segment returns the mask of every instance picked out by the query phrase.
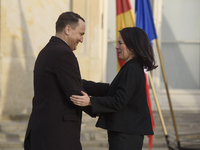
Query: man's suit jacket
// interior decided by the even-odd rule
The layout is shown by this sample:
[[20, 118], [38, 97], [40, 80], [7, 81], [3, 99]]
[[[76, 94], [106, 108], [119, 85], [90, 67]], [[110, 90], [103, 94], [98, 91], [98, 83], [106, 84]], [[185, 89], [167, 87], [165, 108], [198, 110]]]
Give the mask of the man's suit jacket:
[[[139, 135], [152, 135], [153, 133], [150, 114], [147, 102], [146, 93], [146, 88], [145, 84], [146, 82], [143, 68], [136, 59], [132, 59], [126, 63], [121, 69], [115, 78], [107, 89], [108, 91], [105, 97], [95, 97], [96, 95], [95, 91], [89, 93], [94, 97], [90, 97], [92, 109], [92, 113], [101, 113], [98, 120], [96, 126], [101, 128], [113, 131]], [[90, 89], [92, 88], [88, 88], [84, 85], [86, 91], [90, 91]], [[90, 86], [95, 86], [94, 83]], [[87, 83], [90, 84], [92, 83]], [[95, 85], [98, 86], [100, 85]]]
[[[25, 150], [81, 150], [80, 137], [80, 130], [81, 124], [82, 110], [71, 102], [69, 97], [74, 94], [81, 95], [80, 91], [83, 90], [82, 86], [81, 79], [78, 62], [74, 54], [68, 45], [62, 40], [57, 37], [53, 36], [50, 40], [48, 44], [42, 49], [37, 58], [35, 63], [34, 72], [34, 89], [33, 106], [27, 130], [24, 144]], [[89, 108], [82, 108], [87, 112], [89, 112]], [[30, 144], [32, 147], [28, 148]]]

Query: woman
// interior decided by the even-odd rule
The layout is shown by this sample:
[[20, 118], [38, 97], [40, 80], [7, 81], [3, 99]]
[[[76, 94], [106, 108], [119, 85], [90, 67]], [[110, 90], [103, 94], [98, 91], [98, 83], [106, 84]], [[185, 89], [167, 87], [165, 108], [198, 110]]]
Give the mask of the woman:
[[[73, 95], [71, 97], [71, 101], [75, 104], [79, 106], [84, 106], [91, 105], [93, 113], [99, 113], [100, 115], [98, 120], [96, 126], [107, 130], [108, 134], [109, 150], [141, 150], [143, 145], [143, 141], [144, 135], [153, 135], [153, 133], [150, 114], [147, 102], [146, 94], [144, 69], [147, 69], [148, 71], [152, 70], [156, 68], [155, 63], [153, 51], [147, 35], [142, 29], [135, 27], [129, 27], [121, 30], [116, 48], [119, 55], [119, 58], [125, 61], [125, 65], [121, 69], [108, 88], [106, 96], [102, 97], [89, 97], [86, 93], [82, 92], [83, 96]], [[85, 81], [83, 85], [94, 87], [96, 83], [90, 83]], [[91, 95], [95, 95], [95, 92], [90, 93], [90, 88], [84, 89]], [[101, 85], [96, 85], [97, 87]]]

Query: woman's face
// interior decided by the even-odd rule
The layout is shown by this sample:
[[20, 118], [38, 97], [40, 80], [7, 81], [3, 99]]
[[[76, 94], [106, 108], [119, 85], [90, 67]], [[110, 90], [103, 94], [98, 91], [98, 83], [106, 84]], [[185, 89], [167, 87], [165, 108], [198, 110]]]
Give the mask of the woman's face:
[[119, 59], [124, 60], [126, 62], [133, 58], [134, 54], [127, 48], [121, 36], [122, 35], [119, 35], [118, 42], [118, 43], [115, 48], [116, 48], [118, 55]]

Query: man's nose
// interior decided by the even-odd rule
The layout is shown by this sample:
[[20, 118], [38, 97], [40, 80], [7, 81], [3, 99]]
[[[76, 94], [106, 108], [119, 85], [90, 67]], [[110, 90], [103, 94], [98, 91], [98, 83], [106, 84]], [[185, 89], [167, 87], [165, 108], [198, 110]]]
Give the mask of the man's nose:
[[83, 37], [81, 37], [79, 41], [82, 43], [83, 43]]

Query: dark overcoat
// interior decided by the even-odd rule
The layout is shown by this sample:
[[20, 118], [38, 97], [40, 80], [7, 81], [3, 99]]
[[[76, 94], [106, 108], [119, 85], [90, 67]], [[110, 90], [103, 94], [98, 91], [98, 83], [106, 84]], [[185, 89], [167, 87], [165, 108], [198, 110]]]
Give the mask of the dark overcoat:
[[80, 132], [82, 113], [82, 109], [89, 113], [88, 107], [81, 108], [74, 105], [70, 100], [70, 96], [75, 94], [80, 95], [80, 91], [83, 90], [82, 86], [81, 79], [78, 62], [73, 52], [68, 45], [64, 41], [57, 37], [53, 36], [50, 40], [48, 44], [42, 49], [37, 58], [35, 63], [34, 72], [34, 95], [32, 103], [33, 106], [25, 138], [24, 145], [25, 150], [81, 150], [80, 137]]
[[[121, 68], [119, 72], [110, 85], [107, 89], [108, 91], [105, 97], [96, 97], [96, 92], [99, 93], [99, 91], [91, 90], [96, 88], [90, 88], [95, 87], [95, 83], [85, 81], [83, 87], [90, 95], [94, 95], [90, 99], [93, 113], [101, 113], [98, 120], [96, 126], [108, 130], [130, 134], [143, 135], [152, 135], [153, 133], [151, 119], [147, 101], [146, 92], [146, 82], [143, 68], [136, 59], [131, 59]], [[98, 83], [96, 86], [100, 86]]]

